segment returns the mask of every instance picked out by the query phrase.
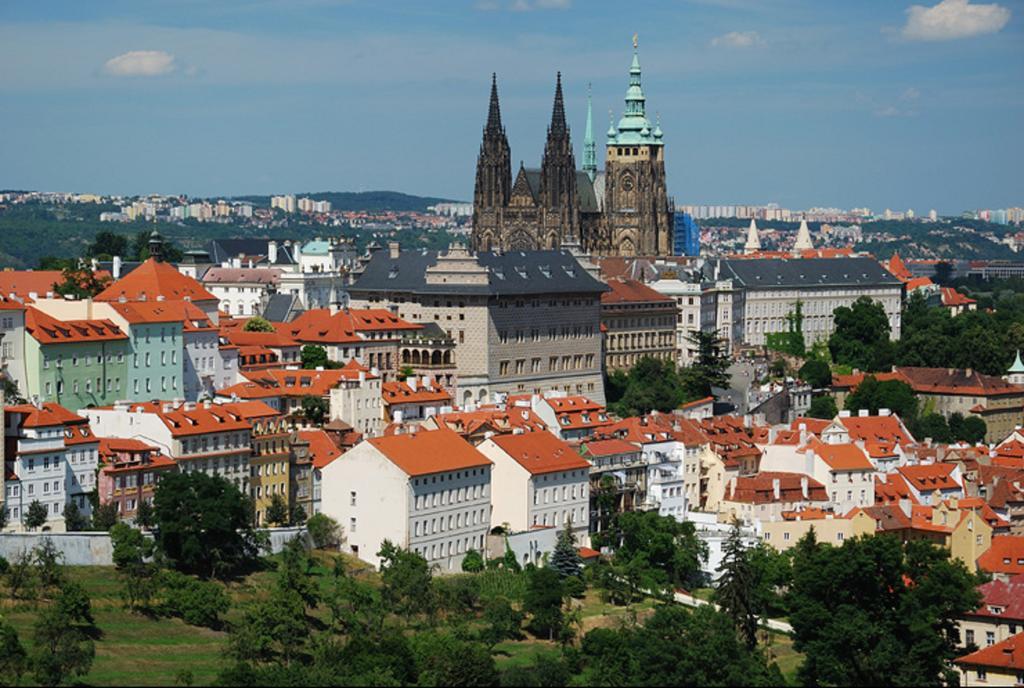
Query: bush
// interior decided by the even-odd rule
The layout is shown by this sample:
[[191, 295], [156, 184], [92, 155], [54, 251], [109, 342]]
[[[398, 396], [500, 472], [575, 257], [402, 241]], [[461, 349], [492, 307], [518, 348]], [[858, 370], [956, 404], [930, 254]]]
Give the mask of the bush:
[[306, 523], [307, 530], [313, 542], [315, 548], [319, 549], [336, 548], [344, 541], [343, 533], [341, 527], [335, 520], [324, 514], [321, 513], [311, 516]]
[[5, 575], [9, 571], [10, 565], [8, 561], [2, 556], [0, 556], [0, 575]]
[[175, 571], [166, 571], [163, 575], [163, 582], [165, 587], [164, 602], [162, 610], [165, 614], [179, 617], [187, 624], [217, 629], [220, 625], [220, 616], [230, 609], [230, 601], [223, 587], [217, 583], [195, 579]]
[[568, 576], [563, 582], [563, 589], [566, 595], [579, 599], [583, 598], [586, 593], [586, 583], [578, 576]]

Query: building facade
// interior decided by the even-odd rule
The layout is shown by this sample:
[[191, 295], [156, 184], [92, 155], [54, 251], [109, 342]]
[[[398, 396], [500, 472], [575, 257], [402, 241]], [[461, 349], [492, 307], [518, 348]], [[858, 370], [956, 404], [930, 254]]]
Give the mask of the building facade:
[[605, 367], [607, 371], [631, 368], [644, 357], [676, 363], [676, 343], [677, 313], [675, 300], [636, 280], [622, 279], [608, 279], [609, 291], [601, 294], [601, 322], [604, 333]]

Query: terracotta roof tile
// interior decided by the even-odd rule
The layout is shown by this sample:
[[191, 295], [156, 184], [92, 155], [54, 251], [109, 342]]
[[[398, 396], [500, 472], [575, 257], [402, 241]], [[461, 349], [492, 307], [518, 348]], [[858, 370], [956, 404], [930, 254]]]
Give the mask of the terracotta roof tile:
[[953, 471], [957, 468], [956, 464], [948, 463], [937, 463], [935, 464], [925, 464], [901, 466], [897, 470], [907, 483], [919, 492], [929, 493], [936, 490], [962, 489], [962, 485], [952, 477]]
[[298, 435], [300, 439], [309, 443], [309, 451], [313, 466], [317, 469], [322, 469], [336, 459], [341, 456], [343, 452], [338, 448], [330, 438], [327, 433], [322, 430], [299, 430]]
[[608, 280], [607, 284], [610, 290], [601, 294], [601, 304], [610, 305], [622, 303], [660, 303], [671, 304], [675, 302], [672, 298], [657, 291], [637, 280], [629, 279], [614, 278]]
[[109, 286], [95, 298], [99, 301], [117, 301], [123, 297], [129, 301], [144, 300], [156, 300], [157, 296], [162, 296], [168, 300], [212, 301], [217, 302], [217, 298], [209, 292], [196, 280], [180, 272], [172, 265], [150, 258], [126, 275]]
[[589, 470], [591, 464], [582, 457], [568, 444], [550, 432], [511, 434], [492, 437], [491, 441], [529, 472], [535, 475], [581, 469]]
[[808, 447], [823, 460], [834, 470], [846, 471], [859, 470], [874, 471], [874, 467], [860, 448], [854, 444], [828, 444], [815, 439], [809, 443]]
[[431, 431], [425, 430], [369, 439], [368, 442], [410, 477], [414, 477], [452, 471], [489, 466], [493, 463], [457, 434], [447, 429], [440, 429]]
[[1024, 536], [1004, 535], [996, 535], [992, 539], [990, 548], [978, 558], [977, 563], [980, 568], [990, 573], [997, 573], [1017, 575], [1024, 573]]
[[127, 340], [128, 336], [113, 322], [105, 319], [83, 320], [59, 320], [33, 307], [29, 307], [26, 311], [25, 331], [41, 344], [51, 344]]
[[977, 666], [1003, 670], [1006, 673], [1015, 673], [1015, 680], [1019, 680], [1020, 673], [1024, 671], [1024, 632], [1012, 636], [1003, 641], [953, 660], [958, 664], [972, 666]]
[[[804, 474], [785, 472], [760, 472], [751, 476], [740, 476], [735, 479], [735, 492], [731, 483], [726, 487], [724, 500], [756, 504], [810, 502], [828, 502], [827, 489], [819, 482]], [[779, 480], [780, 492], [778, 499], [774, 494], [775, 480]], [[803, 494], [803, 484], [805, 480], [807, 484], [807, 498]]]

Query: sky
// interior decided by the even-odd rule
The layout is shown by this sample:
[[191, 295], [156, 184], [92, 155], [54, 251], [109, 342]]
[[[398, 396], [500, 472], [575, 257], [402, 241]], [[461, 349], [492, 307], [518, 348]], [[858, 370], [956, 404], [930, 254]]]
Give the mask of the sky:
[[563, 76], [567, 113], [580, 164], [589, 83], [600, 159], [610, 113], [621, 116], [634, 35], [638, 35], [648, 116], [659, 117], [664, 134], [669, 192], [678, 204], [778, 203], [786, 207], [868, 207], [956, 213], [966, 209], [1024, 206], [1024, 0], [712, 0], [216, 0], [4, 0], [0, 5], [0, 188], [54, 190], [110, 194], [179, 193], [202, 196], [387, 189], [470, 201], [492, 72], [497, 72], [502, 111], [515, 165], [539, 166], [558, 70]]

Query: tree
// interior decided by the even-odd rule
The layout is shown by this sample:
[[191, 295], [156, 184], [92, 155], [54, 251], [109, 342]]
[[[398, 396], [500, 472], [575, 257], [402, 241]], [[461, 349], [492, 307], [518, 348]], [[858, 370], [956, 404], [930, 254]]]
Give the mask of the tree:
[[292, 525], [301, 526], [307, 522], [308, 516], [304, 508], [300, 505], [296, 504], [291, 507], [289, 511], [289, 520]]
[[155, 549], [154, 541], [146, 537], [139, 531], [123, 523], [114, 524], [110, 532], [113, 549], [113, 562], [122, 580], [122, 598], [130, 610], [147, 609], [156, 593], [158, 569], [156, 565], [147, 561], [153, 556]]
[[885, 408], [889, 409], [901, 418], [910, 420], [916, 417], [917, 409], [917, 399], [911, 387], [906, 383], [900, 380], [887, 380], [879, 382], [873, 375], [867, 375], [852, 393], [848, 395], [845, 405], [846, 409], [855, 412], [864, 409], [868, 410], [872, 415], [876, 415], [880, 409]]
[[829, 387], [832, 381], [831, 369], [828, 363], [819, 359], [810, 359], [804, 363], [799, 370], [798, 374], [801, 379], [815, 389], [821, 389]]
[[555, 569], [547, 567], [528, 567], [527, 574], [528, 581], [523, 603], [523, 609], [529, 616], [528, 629], [537, 637], [552, 640], [561, 633], [564, 621], [562, 606], [563, 596], [561, 576]]
[[339, 546], [344, 540], [341, 527], [335, 520], [323, 513], [318, 513], [310, 517], [306, 523], [306, 527], [315, 548], [320, 549], [335, 548]]
[[91, 667], [95, 653], [94, 645], [74, 619], [68, 617], [57, 607], [50, 607], [40, 614], [35, 626], [35, 651], [32, 661], [34, 679], [41, 685], [59, 686], [69, 679], [73, 679], [85, 675]]
[[6, 579], [9, 592], [12, 599], [34, 599], [37, 593], [37, 586], [38, 580], [35, 565], [35, 558], [33, 553], [26, 549], [20, 552], [9, 564], [6, 574]]
[[949, 426], [944, 416], [937, 413], [929, 413], [913, 420], [910, 424], [911, 434], [915, 437], [921, 439], [931, 438], [934, 441], [940, 443], [950, 443], [953, 439]]
[[950, 283], [954, 270], [954, 266], [949, 262], [944, 260], [936, 263], [934, 268], [933, 281], [937, 284], [942, 285], [946, 285]]
[[7, 685], [18, 685], [21, 677], [27, 669], [27, 654], [19, 639], [17, 632], [10, 624], [0, 619], [0, 677], [0, 681]]
[[303, 543], [300, 538], [296, 537], [287, 542], [281, 554], [281, 560], [278, 567], [277, 584], [278, 589], [284, 592], [297, 594], [307, 608], [314, 608], [319, 600], [319, 592], [317, 584], [312, 578], [312, 569], [313, 563], [310, 559]]
[[265, 520], [268, 525], [283, 526], [289, 525], [289, 512], [287, 504], [281, 495], [276, 494], [272, 496], [271, 502], [266, 511], [266, 516]]
[[807, 413], [810, 418], [831, 419], [838, 415], [838, 408], [834, 397], [827, 394], [813, 397]]
[[104, 290], [111, 281], [109, 277], [99, 277], [90, 267], [65, 267], [62, 273], [62, 281], [54, 285], [54, 292], [62, 296], [83, 299], [95, 296]]
[[129, 248], [129, 243], [126, 237], [110, 231], [101, 231], [96, 234], [94, 240], [88, 247], [85, 254], [90, 257], [101, 258], [111, 258], [115, 256], [120, 256], [124, 257], [128, 256]]
[[739, 521], [734, 519], [729, 535], [723, 547], [723, 559], [716, 572], [720, 574], [715, 592], [715, 599], [722, 609], [731, 619], [749, 649], [754, 650], [757, 642], [758, 616], [764, 612], [759, 608], [757, 594], [758, 583], [755, 578], [755, 572], [751, 565], [743, 539]]
[[252, 561], [260, 550], [260, 541], [251, 528], [251, 501], [233, 485], [223, 478], [210, 476], [200, 472], [171, 473], [160, 480], [154, 499], [154, 513], [158, 525], [157, 538], [158, 547], [175, 567], [182, 571], [208, 577], [219, 577], [231, 574]]
[[316, 345], [304, 345], [300, 351], [300, 355], [302, 368], [306, 369], [327, 368], [328, 364], [328, 358], [326, 348]]
[[393, 545], [389, 540], [385, 540], [377, 554], [381, 561], [380, 569], [383, 586], [383, 598], [388, 605], [401, 615], [409, 618], [417, 614], [431, 612], [434, 608], [434, 603], [431, 584], [431, 572], [427, 561], [420, 555]]
[[85, 589], [81, 584], [74, 582], [65, 582], [56, 600], [57, 611], [64, 617], [75, 623], [79, 623], [91, 626], [95, 624], [91, 608], [91, 601]]
[[411, 639], [411, 645], [418, 675], [418, 684], [424, 686], [477, 686], [484, 687], [498, 685], [498, 675], [494, 660], [488, 648], [481, 643], [460, 639], [449, 633], [428, 632], [418, 634]]
[[475, 549], [468, 549], [465, 554], [461, 566], [462, 571], [469, 573], [478, 573], [484, 570], [485, 564], [482, 555]]
[[519, 640], [522, 636], [521, 629], [524, 618], [524, 614], [513, 607], [507, 598], [499, 596], [488, 600], [484, 605], [483, 620], [486, 625], [481, 632], [481, 640], [492, 648], [499, 643], [505, 640]]
[[385, 608], [380, 590], [375, 586], [347, 574], [340, 559], [336, 559], [330, 585], [324, 594], [323, 600], [330, 612], [332, 627], [339, 632], [364, 638], [378, 638], [381, 632], [388, 612]]
[[975, 444], [983, 441], [987, 434], [987, 426], [984, 420], [978, 416], [972, 415], [964, 418], [956, 438], [962, 441]]
[[563, 529], [558, 536], [555, 548], [549, 562], [549, 566], [558, 572], [563, 579], [572, 576], [579, 576], [583, 567], [581, 558], [575, 544], [575, 537], [571, 528], [571, 523], [567, 521]]
[[153, 509], [150, 500], [143, 499], [139, 501], [134, 521], [140, 528], [152, 528], [155, 524]]
[[92, 526], [95, 531], [109, 531], [114, 525], [118, 523], [119, 517], [118, 505], [112, 501], [104, 504], [100, 504], [94, 508], [93, 513]]
[[889, 339], [890, 329], [889, 321], [882, 304], [865, 296], [859, 298], [850, 307], [842, 306], [834, 310], [834, 330], [829, 339], [829, 347], [833, 360], [837, 363], [868, 371], [888, 370], [892, 364], [895, 352], [892, 343]]
[[955, 685], [956, 675], [951, 662], [959, 654], [957, 620], [980, 603], [976, 577], [969, 573], [961, 562], [949, 559], [948, 552], [926, 541], [903, 542], [886, 534], [845, 540], [840, 548], [803, 540], [794, 548], [792, 581], [789, 594], [790, 622], [794, 630], [794, 649], [806, 655], [797, 676], [804, 685]]
[[25, 513], [24, 523], [25, 527], [31, 530], [35, 530], [46, 524], [48, 512], [46, 508], [37, 500], [33, 500], [29, 506]]
[[785, 332], [771, 333], [766, 334], [766, 345], [768, 349], [801, 357], [805, 355], [806, 347], [803, 331], [803, 323], [804, 319], [801, 301], [797, 300], [792, 311], [785, 316], [787, 327]]
[[25, 397], [21, 394], [16, 380], [4, 373], [0, 375], [0, 389], [2, 391], [4, 403], [13, 405], [26, 403]]
[[624, 574], [641, 583], [645, 588], [653, 590], [681, 586], [689, 587], [700, 579], [702, 564], [707, 558], [707, 546], [697, 535], [693, 522], [679, 522], [674, 517], [662, 516], [653, 511], [620, 513], [616, 518], [616, 526], [620, 539], [615, 545], [614, 564], [622, 568]]
[[230, 600], [223, 586], [215, 581], [205, 581], [196, 579], [176, 571], [162, 571], [158, 577], [164, 589], [164, 601], [161, 607], [162, 613], [180, 617], [187, 624], [215, 629], [221, 626], [221, 617], [230, 609]]
[[328, 414], [329, 410], [327, 404], [322, 397], [311, 395], [305, 395], [301, 401], [301, 414], [306, 420], [314, 425], [322, 425]]
[[45, 589], [59, 589], [65, 584], [63, 565], [64, 556], [48, 536], [42, 543], [33, 549], [33, 559], [35, 564], [37, 576], [41, 586]]
[[610, 406], [613, 412], [623, 416], [630, 415], [645, 415], [653, 410], [668, 411], [677, 408], [684, 400], [683, 391], [673, 363], [646, 356], [638, 361], [628, 372], [626, 385], [621, 398]]
[[302, 652], [309, 638], [309, 630], [303, 602], [297, 594], [275, 589], [268, 599], [253, 603], [245, 610], [240, 621], [233, 625], [229, 638], [227, 655], [236, 661], [260, 664], [279, 663], [290, 667], [292, 658]]
[[75, 502], [73, 501], [67, 503], [64, 509], [63, 514], [66, 530], [70, 532], [87, 531], [90, 525], [88, 517], [82, 513]]
[[253, 316], [246, 321], [242, 329], [247, 332], [262, 332], [267, 333], [274, 332], [275, 330], [272, 324], [264, 318], [260, 316]]
[[688, 336], [689, 341], [697, 351], [696, 361], [687, 369], [690, 373], [686, 380], [687, 394], [692, 399], [703, 398], [711, 395], [713, 387], [728, 388], [729, 384], [728, 368], [731, 363], [727, 354], [727, 343], [714, 330], [692, 332]]

